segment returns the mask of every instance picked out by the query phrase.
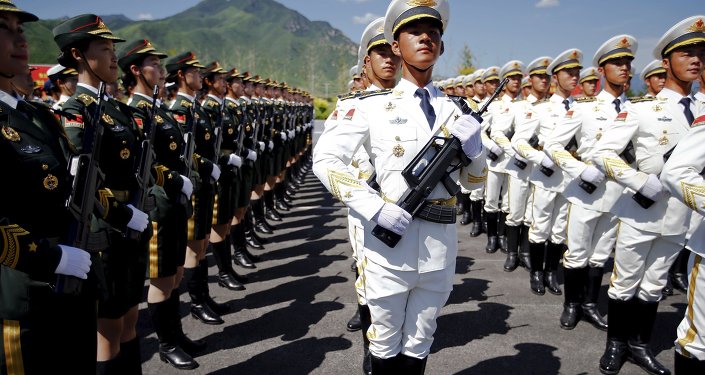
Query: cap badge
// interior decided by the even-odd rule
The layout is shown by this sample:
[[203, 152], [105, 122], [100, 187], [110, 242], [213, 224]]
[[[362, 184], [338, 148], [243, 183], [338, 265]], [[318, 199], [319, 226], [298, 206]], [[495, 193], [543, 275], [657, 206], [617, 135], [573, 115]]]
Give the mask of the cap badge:
[[550, 63], [548, 59], [544, 59], [543, 61], [543, 65], [546, 66], [550, 65]]
[[99, 23], [97, 27], [97, 29], [102, 30], [109, 30], [101, 18], [99, 18]]
[[574, 50], [570, 56], [574, 59], [577, 58], [578, 54], [578, 51], [576, 50]]
[[413, 6], [412, 7], [418, 6], [433, 7], [437, 5], [436, 1], [432, 0], [411, 0], [407, 2], [408, 7], [409, 6]]
[[631, 47], [631, 44], [629, 42], [628, 38], [625, 37], [620, 40], [620, 42], [615, 46], [618, 48], [627, 48]]
[[688, 28], [688, 31], [695, 32], [705, 32], [705, 22], [702, 20], [704, 19], [698, 19], [693, 25]]

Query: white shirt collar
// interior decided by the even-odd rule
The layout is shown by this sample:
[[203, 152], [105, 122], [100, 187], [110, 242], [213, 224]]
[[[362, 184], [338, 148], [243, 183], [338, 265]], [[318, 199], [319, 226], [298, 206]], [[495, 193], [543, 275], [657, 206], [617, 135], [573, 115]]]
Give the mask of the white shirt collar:
[[615, 98], [620, 100], [620, 104], [625, 104], [627, 100], [626, 95], [624, 92], [618, 97], [616, 97], [610, 93], [606, 90], [602, 90], [598, 93], [597, 97], [606, 101], [610, 103], [614, 102]]
[[373, 84], [369, 84], [371, 85], [364, 91], [375, 91], [380, 90], [380, 88]]
[[[658, 97], [661, 98], [666, 98], [669, 102], [678, 103], [684, 96], [668, 88], [664, 88], [659, 92]], [[692, 94], [686, 96], [691, 99], [691, 106], [692, 106], [695, 99]]]
[[[146, 100], [151, 104], [152, 104], [152, 98], [144, 94], [136, 92], [135, 93], [134, 91], [132, 99], [131, 97], [129, 102], [128, 100], [128, 105], [133, 100], [134, 96], [139, 96]], [[161, 106], [162, 102], [159, 98], [156, 102], [157, 106]]]
[[13, 94], [8, 93], [3, 91], [0, 91], [0, 101], [4, 102], [6, 104], [16, 110], [19, 99]]
[[694, 94], [694, 98], [702, 102], [705, 102], [705, 93], [701, 92], [703, 91], [698, 91], [698, 92]]
[[564, 100], [568, 99], [567, 100], [569, 101], [569, 105], [571, 105], [573, 101], [573, 97], [572, 95], [567, 98], [565, 98], [555, 93], [550, 97], [549, 101], [552, 103], [558, 103], [562, 104]]
[[177, 96], [182, 96], [187, 99], [191, 102], [193, 103], [195, 101], [195, 97], [179, 91], [177, 94]]
[[[415, 96], [415, 92], [419, 87], [407, 80], [402, 78], [395, 88], [398, 91], [403, 91], [404, 95]], [[433, 85], [430, 81], [426, 86], [422, 87], [430, 94], [430, 100], [433, 101], [438, 95], [437, 89]]]
[[90, 91], [96, 96], [98, 95], [98, 88], [96, 88], [90, 85], [83, 83], [79, 83], [76, 85], [84, 88]]
[[224, 104], [223, 103], [223, 99], [216, 96], [212, 94], [208, 94], [207, 97], [212, 99], [216, 101], [220, 105]]

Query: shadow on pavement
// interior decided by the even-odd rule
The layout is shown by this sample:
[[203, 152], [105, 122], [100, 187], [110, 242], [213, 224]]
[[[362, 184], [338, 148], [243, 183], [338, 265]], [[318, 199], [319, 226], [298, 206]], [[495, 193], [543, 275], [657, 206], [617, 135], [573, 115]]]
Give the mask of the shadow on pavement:
[[498, 374], [558, 374], [561, 366], [561, 360], [552, 353], [558, 349], [548, 345], [533, 343], [520, 343], [513, 347], [520, 352], [513, 356], [503, 356], [490, 359], [480, 362], [472, 367], [454, 374], [457, 375], [468, 375], [475, 374], [479, 375]]
[[248, 276], [250, 282], [258, 282], [267, 281], [287, 277], [300, 277], [313, 275], [318, 273], [323, 269], [329, 266], [334, 262], [349, 259], [349, 257], [340, 255], [336, 255], [328, 256], [322, 255], [320, 256], [311, 256], [304, 258], [295, 260], [276, 266], [263, 269], [259, 269], [255, 272], [249, 273]]
[[438, 329], [434, 335], [434, 342], [430, 353], [435, 353], [447, 348], [464, 346], [474, 340], [481, 339], [493, 334], [506, 334], [510, 329], [507, 321], [513, 308], [507, 305], [497, 303], [483, 302], [478, 305], [479, 310], [475, 311], [466, 311], [444, 315], [440, 316], [437, 321], [438, 325]]

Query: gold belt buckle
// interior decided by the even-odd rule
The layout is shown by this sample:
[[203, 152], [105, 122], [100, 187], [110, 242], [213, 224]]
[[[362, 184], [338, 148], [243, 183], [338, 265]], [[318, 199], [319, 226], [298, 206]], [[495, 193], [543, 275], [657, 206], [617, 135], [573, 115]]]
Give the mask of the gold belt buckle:
[[457, 202], [457, 198], [455, 197], [451, 197], [451, 198], [443, 200], [439, 199], [435, 200], [427, 200], [427, 203], [435, 205], [446, 206], [455, 206]]

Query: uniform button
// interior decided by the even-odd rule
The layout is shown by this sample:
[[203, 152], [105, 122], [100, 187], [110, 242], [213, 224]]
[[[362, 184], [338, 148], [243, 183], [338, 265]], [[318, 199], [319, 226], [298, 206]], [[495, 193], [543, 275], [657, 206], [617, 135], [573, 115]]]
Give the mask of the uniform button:
[[400, 136], [396, 136], [395, 139], [397, 141], [401, 141], [401, 140]]
[[47, 164], [42, 164], [42, 170], [48, 170], [48, 168], [49, 168]]
[[128, 141], [124, 140], [123, 139], [122, 144], [127, 144], [127, 142]]

